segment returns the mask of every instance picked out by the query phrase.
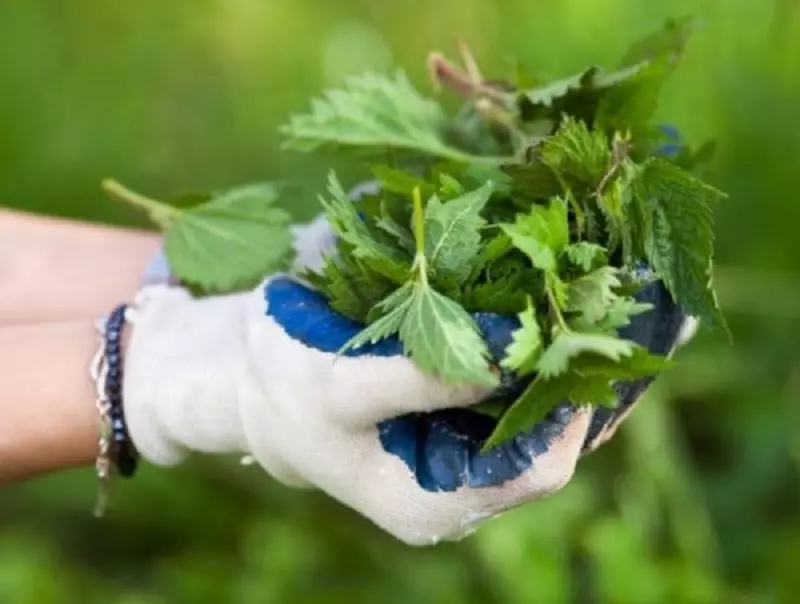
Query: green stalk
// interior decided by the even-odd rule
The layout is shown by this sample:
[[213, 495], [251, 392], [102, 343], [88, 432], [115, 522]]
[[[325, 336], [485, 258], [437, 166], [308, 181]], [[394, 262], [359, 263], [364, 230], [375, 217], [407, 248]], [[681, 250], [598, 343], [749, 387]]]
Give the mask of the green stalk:
[[413, 190], [412, 196], [413, 208], [413, 227], [415, 238], [416, 252], [414, 265], [419, 274], [420, 281], [427, 285], [427, 265], [425, 255], [424, 226], [424, 213], [422, 204], [421, 191], [418, 185]]
[[558, 304], [555, 295], [549, 282], [546, 279], [545, 288], [546, 294], [548, 298], [550, 309], [554, 316], [560, 328], [565, 332], [569, 332], [570, 330], [565, 321], [558, 307]]
[[164, 230], [168, 229], [172, 220], [180, 215], [179, 210], [162, 202], [144, 196], [129, 189], [120, 183], [112, 179], [107, 179], [102, 182], [102, 188], [112, 197], [122, 201], [145, 211], [151, 219], [160, 227]]

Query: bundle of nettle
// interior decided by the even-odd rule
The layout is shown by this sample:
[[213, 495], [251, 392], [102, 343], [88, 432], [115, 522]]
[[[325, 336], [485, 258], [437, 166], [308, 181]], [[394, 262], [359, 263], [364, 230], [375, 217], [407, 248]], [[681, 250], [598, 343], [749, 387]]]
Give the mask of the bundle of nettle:
[[[449, 117], [439, 103], [420, 94], [402, 73], [390, 77], [369, 73], [314, 101], [309, 113], [293, 117], [283, 130], [290, 148], [308, 151], [322, 149], [359, 152], [367, 161], [377, 186], [354, 202], [332, 172], [322, 206], [338, 239], [321, 272], [301, 276], [326, 296], [333, 309], [365, 325], [345, 349], [396, 336], [419, 368], [453, 384], [474, 383], [492, 387], [510, 379], [520, 387], [475, 408], [499, 418], [488, 448], [532, 426], [560, 402], [615, 406], [617, 384], [659, 374], [668, 360], [619, 335], [634, 316], [652, 312], [652, 305], [640, 301], [636, 294], [656, 281], [662, 282], [677, 305], [710, 325], [727, 331], [712, 288], [713, 207], [724, 195], [692, 174], [711, 147], [694, 151], [651, 122], [661, 88], [676, 65], [689, 35], [689, 21], [676, 21], [632, 46], [615, 72], [593, 67], [561, 81], [541, 83], [518, 74], [513, 81], [484, 80], [467, 48], [461, 47], [463, 68], [435, 53], [428, 58], [435, 86], [453, 91], [462, 102], [460, 111]], [[272, 206], [280, 191], [272, 185], [247, 186], [215, 194], [186, 196], [170, 206], [141, 197], [109, 182], [109, 191], [145, 207], [166, 233], [166, 252], [176, 275], [200, 292], [225, 292], [248, 287], [280, 266], [289, 251], [288, 214]], [[480, 311], [518, 317], [518, 326], [501, 360], [493, 359], [473, 317]]]

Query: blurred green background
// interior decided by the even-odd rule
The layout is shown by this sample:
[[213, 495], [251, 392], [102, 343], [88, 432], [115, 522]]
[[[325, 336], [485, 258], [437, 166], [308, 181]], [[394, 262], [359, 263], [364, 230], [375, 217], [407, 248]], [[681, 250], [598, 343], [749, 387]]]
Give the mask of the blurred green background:
[[511, 604], [560, 603], [747, 603], [800, 602], [800, 207], [800, 3], [794, 0], [405, 0], [140, 0], [136, 2], [0, 0], [0, 203], [27, 210], [117, 224], [145, 225], [139, 215], [104, 198], [98, 182], [109, 175], [154, 196], [273, 178], [299, 181], [302, 187], [285, 205], [300, 219], [310, 218], [329, 160], [281, 151], [276, 127], [323, 87], [338, 85], [347, 74], [402, 65], [425, 91], [424, 58], [431, 48], [454, 54], [453, 38], [468, 40], [486, 72], [506, 74], [515, 56], [541, 77], [564, 76], [593, 62], [612, 65], [627, 43], [672, 16], [694, 13], [703, 23], [663, 98], [659, 116], [679, 127], [693, 144], [715, 137], [720, 147], [708, 178], [732, 196], [718, 211], [718, 288], [736, 337], [735, 347], [703, 334], [679, 354], [680, 365], [656, 384], [613, 442], [580, 463], [575, 479], [560, 493], [495, 520], [464, 542], [420, 550], [402, 546], [350, 511], [316, 493], [290, 491], [232, 460], [202, 459], [170, 472], [146, 467], [135, 482], [119, 486], [107, 517], [99, 522], [91, 515], [96, 480], [89, 469], [5, 489], [0, 497], [0, 604], [363, 603]]

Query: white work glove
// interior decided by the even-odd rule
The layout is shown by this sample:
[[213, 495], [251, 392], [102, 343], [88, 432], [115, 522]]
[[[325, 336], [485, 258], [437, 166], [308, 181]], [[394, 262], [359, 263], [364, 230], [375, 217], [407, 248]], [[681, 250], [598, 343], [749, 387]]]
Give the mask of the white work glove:
[[[426, 545], [467, 535], [478, 523], [512, 507], [557, 491], [571, 478], [579, 456], [607, 439], [647, 385], [645, 381], [620, 387], [622, 405], [617, 412], [562, 404], [535, 428], [484, 456], [478, 452], [494, 420], [465, 408], [490, 394], [480, 387], [452, 388], [421, 372], [403, 355], [396, 339], [360, 349], [357, 356], [336, 357], [335, 352], [361, 327], [330, 309], [323, 297], [286, 276], [276, 276], [249, 293], [195, 300], [183, 287], [161, 284], [146, 285], [137, 299], [130, 343], [126, 353], [124, 403], [131, 438], [142, 457], [159, 466], [179, 464], [189, 452], [250, 454], [269, 474], [288, 485], [318, 487], [408, 544]], [[655, 310], [635, 318], [626, 335], [660, 354], [671, 352], [685, 319], [660, 285], [652, 285], [640, 297], [655, 304]], [[325, 222], [320, 220], [295, 231], [299, 266], [320, 266], [323, 251], [334, 242]], [[500, 358], [516, 325], [515, 320], [484, 313], [475, 316], [492, 352]]]

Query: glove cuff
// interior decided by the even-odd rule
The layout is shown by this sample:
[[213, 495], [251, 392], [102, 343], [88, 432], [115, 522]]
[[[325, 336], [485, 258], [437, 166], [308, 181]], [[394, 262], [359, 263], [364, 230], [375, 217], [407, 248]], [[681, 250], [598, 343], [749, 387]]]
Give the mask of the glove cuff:
[[251, 391], [259, 388], [259, 383], [250, 375], [245, 342], [245, 314], [247, 294], [216, 297], [200, 300], [193, 299], [183, 288], [155, 285], [143, 289], [136, 301], [131, 337], [125, 357], [124, 405], [130, 436], [140, 455], [152, 463], [166, 466], [179, 464], [190, 452], [222, 453], [247, 452], [239, 411], [239, 401], [244, 396], [254, 396]]

